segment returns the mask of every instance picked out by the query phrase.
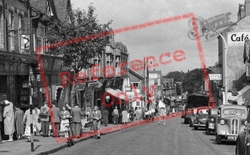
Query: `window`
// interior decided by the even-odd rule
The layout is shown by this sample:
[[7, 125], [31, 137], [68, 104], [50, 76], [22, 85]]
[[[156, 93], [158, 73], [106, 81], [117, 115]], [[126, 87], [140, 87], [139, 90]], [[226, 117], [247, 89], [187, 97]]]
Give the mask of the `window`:
[[[5, 38], [4, 33], [5, 35], [4, 31], [5, 33], [4, 28], [4, 24], [3, 13], [1, 10], [0, 15], [0, 48], [3, 49], [4, 49], [5, 45], [4, 47], [5, 41], [4, 42]], [[2, 10], [3, 9], [0, 5], [0, 9]]]
[[49, 1], [47, 1], [47, 3], [46, 12], [49, 17], [53, 16], [53, 13], [49, 4]]
[[14, 50], [14, 31], [10, 31], [12, 30], [14, 30], [14, 16], [12, 11], [9, 11], [8, 25], [8, 29], [10, 32], [9, 33], [9, 50], [12, 51]]
[[132, 83], [132, 86], [136, 89], [140, 88], [139, 87], [139, 83]]

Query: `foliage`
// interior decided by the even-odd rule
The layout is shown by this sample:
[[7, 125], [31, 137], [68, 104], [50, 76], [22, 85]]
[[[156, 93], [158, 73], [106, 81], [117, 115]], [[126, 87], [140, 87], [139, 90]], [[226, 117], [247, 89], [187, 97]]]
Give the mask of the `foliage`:
[[179, 81], [177, 82], [181, 82], [183, 78], [184, 74], [184, 72], [180, 71], [182, 72], [176, 71], [172, 71], [174, 72], [170, 72], [164, 77], [169, 78], [174, 78], [174, 82]]
[[75, 69], [79, 71], [83, 68], [86, 68], [93, 64], [89, 63], [89, 59], [94, 57], [101, 53], [104, 48], [109, 42], [114, 33], [110, 27], [111, 21], [106, 24], [99, 24], [95, 14], [94, 13], [95, 8], [91, 5], [90, 5], [87, 12], [78, 9], [74, 10], [70, 13], [71, 22], [60, 21], [58, 20], [53, 20], [47, 28], [46, 31], [46, 36], [47, 40], [50, 45], [50, 50], [45, 54], [54, 55], [62, 55], [65, 59], [63, 64], [67, 67], [71, 67], [72, 63], [77, 65]]
[[204, 83], [203, 80], [203, 69], [195, 69], [186, 73], [185, 74], [183, 80], [183, 88], [184, 92], [187, 91], [190, 93], [196, 93], [200, 92]]

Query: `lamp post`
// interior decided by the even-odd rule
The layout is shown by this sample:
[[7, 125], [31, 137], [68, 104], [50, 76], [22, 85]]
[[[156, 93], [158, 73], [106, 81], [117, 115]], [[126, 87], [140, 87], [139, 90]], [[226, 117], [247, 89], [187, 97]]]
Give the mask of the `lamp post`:
[[228, 84], [227, 79], [228, 81], [227, 72], [227, 51], [228, 47], [226, 46], [228, 46], [226, 40], [222, 34], [216, 30], [212, 29], [210, 29], [203, 27], [202, 30], [203, 32], [207, 30], [210, 30], [215, 32], [222, 38], [224, 45], [224, 51], [223, 55], [224, 54], [223, 58], [224, 62], [224, 68], [223, 66], [224, 74], [225, 91], [224, 95], [225, 99], [225, 104], [228, 104], [228, 94], [227, 96], [228, 91], [228, 87], [227, 82]]

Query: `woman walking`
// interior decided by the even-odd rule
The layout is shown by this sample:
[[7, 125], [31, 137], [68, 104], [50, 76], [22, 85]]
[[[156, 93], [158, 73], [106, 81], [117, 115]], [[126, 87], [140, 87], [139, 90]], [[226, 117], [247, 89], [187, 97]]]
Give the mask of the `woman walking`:
[[23, 121], [24, 113], [19, 107], [19, 106], [16, 107], [15, 116], [15, 122], [16, 130], [17, 138], [18, 140], [22, 138], [22, 136], [24, 133], [24, 126]]
[[34, 124], [36, 128], [36, 130], [35, 135], [39, 136], [41, 131], [41, 121], [39, 117], [40, 111], [40, 109], [36, 106], [34, 109], [34, 113], [35, 111], [34, 115], [35, 119], [34, 117], [35, 121], [35, 123]]
[[128, 113], [126, 109], [124, 108], [122, 112], [122, 123], [124, 124], [128, 123]]
[[35, 119], [34, 115], [35, 117], [35, 112], [33, 108], [32, 109], [32, 113], [33, 117], [32, 115], [33, 120], [31, 120], [30, 109], [27, 109], [25, 112], [23, 119], [23, 124], [25, 124], [25, 130], [24, 137], [25, 135], [28, 139], [29, 142], [30, 140], [31, 133], [30, 132], [31, 122], [33, 125], [34, 132], [36, 132], [36, 129], [34, 123], [35, 123]]
[[9, 137], [8, 141], [13, 141], [13, 134], [15, 131], [15, 125], [14, 110], [13, 103], [12, 103], [7, 100], [4, 101], [5, 105], [3, 113], [4, 123], [4, 131], [5, 135], [8, 135]]
[[70, 116], [70, 114], [68, 110], [67, 111], [65, 107], [64, 106], [61, 112], [62, 120], [61, 118], [60, 131], [63, 132], [64, 132], [64, 136], [67, 137], [68, 137], [68, 131], [67, 133], [68, 129], [66, 126], [69, 125], [69, 120], [68, 119]]
[[107, 126], [108, 123], [108, 119], [109, 113], [106, 107], [103, 112], [103, 116], [102, 114], [103, 118], [103, 122], [104, 126]]

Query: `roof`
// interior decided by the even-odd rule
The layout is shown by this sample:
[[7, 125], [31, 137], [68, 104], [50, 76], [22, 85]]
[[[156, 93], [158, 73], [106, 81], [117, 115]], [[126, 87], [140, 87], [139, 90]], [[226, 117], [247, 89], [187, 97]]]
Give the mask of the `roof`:
[[230, 108], [228, 107], [233, 108], [246, 109], [247, 109], [246, 106], [240, 105], [234, 105], [228, 104], [226, 105], [221, 105], [220, 108]]
[[66, 17], [68, 13], [68, 9], [71, 8], [71, 4], [70, 0], [30, 0], [30, 2], [31, 6], [40, 12], [44, 14], [46, 14], [46, 10], [47, 4], [48, 1], [52, 12], [54, 16], [54, 18], [57, 18], [62, 21], [66, 20]]
[[68, 9], [71, 9], [71, 4], [70, 0], [53, 0], [54, 2], [56, 13], [59, 20], [62, 21], [67, 20]]
[[152, 70], [154, 71], [149, 71], [149, 73], [156, 73], [162, 75], [162, 74], [161, 70]]
[[129, 69], [129, 73], [133, 74], [133, 75], [142, 80], [144, 79], [143, 76], [142, 76], [130, 68]]

